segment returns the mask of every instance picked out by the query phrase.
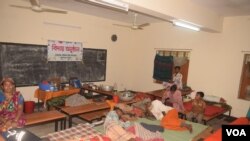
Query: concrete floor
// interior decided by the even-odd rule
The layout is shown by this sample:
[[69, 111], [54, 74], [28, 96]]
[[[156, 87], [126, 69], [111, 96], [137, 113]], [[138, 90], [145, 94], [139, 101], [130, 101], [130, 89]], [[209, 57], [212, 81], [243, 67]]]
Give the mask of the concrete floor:
[[[53, 122], [49, 123], [39, 125], [35, 125], [30, 127], [26, 127], [26, 129], [34, 134], [39, 137], [43, 137], [49, 134], [50, 133], [56, 132], [54, 131], [55, 125], [55, 123]], [[80, 123], [86, 123], [86, 122], [82, 120], [77, 118], [73, 118], [73, 126], [74, 126]], [[68, 128], [68, 124], [67, 123], [66, 128]]]

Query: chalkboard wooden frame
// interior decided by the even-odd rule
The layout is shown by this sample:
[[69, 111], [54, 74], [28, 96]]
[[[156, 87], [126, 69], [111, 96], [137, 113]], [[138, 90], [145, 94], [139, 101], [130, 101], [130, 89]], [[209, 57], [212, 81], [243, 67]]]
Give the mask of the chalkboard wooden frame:
[[47, 46], [45, 45], [26, 44], [16, 43], [8, 43], [0, 42], [0, 80], [5, 76], [9, 76], [13, 78], [16, 82], [16, 86], [31, 86], [38, 85], [41, 81], [45, 80], [49, 80], [50, 78], [57, 77], [61, 77], [62, 83], [68, 83], [71, 77], [76, 77], [82, 81], [80, 82], [92, 82], [105, 81], [106, 79], [107, 49], [101, 49], [83, 48], [83, 61], [73, 62], [47, 62]]

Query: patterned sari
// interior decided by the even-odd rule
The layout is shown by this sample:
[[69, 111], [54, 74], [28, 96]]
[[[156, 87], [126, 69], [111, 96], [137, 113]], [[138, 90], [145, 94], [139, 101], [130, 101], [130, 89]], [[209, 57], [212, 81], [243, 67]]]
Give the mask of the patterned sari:
[[[18, 105], [23, 105], [24, 100], [22, 95], [18, 92], [15, 92], [13, 95], [12, 99], [9, 101], [7, 101], [3, 96], [3, 99], [0, 99], [0, 117], [10, 120], [13, 120], [14, 122], [16, 115], [17, 117], [18, 109]], [[17, 122], [17, 126], [19, 127], [23, 127], [25, 124], [25, 120], [22, 114], [21, 116]], [[2, 124], [1, 122], [0, 124]]]

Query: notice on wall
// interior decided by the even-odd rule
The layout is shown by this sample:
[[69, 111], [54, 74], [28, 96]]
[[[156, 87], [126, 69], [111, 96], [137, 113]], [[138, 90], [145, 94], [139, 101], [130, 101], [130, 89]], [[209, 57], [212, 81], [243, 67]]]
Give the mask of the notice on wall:
[[82, 61], [83, 51], [82, 43], [80, 42], [74, 42], [62, 41], [52, 40], [48, 40], [48, 61]]

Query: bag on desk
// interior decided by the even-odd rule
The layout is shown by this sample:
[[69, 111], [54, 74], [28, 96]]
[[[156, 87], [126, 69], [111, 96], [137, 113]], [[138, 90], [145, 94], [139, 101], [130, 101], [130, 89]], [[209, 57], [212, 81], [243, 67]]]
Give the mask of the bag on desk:
[[70, 86], [77, 88], [81, 88], [81, 83], [79, 79], [75, 78], [70, 78], [69, 83]]
[[43, 83], [39, 83], [39, 89], [45, 91], [51, 90], [50, 89], [51, 85], [49, 83], [41, 82]]

